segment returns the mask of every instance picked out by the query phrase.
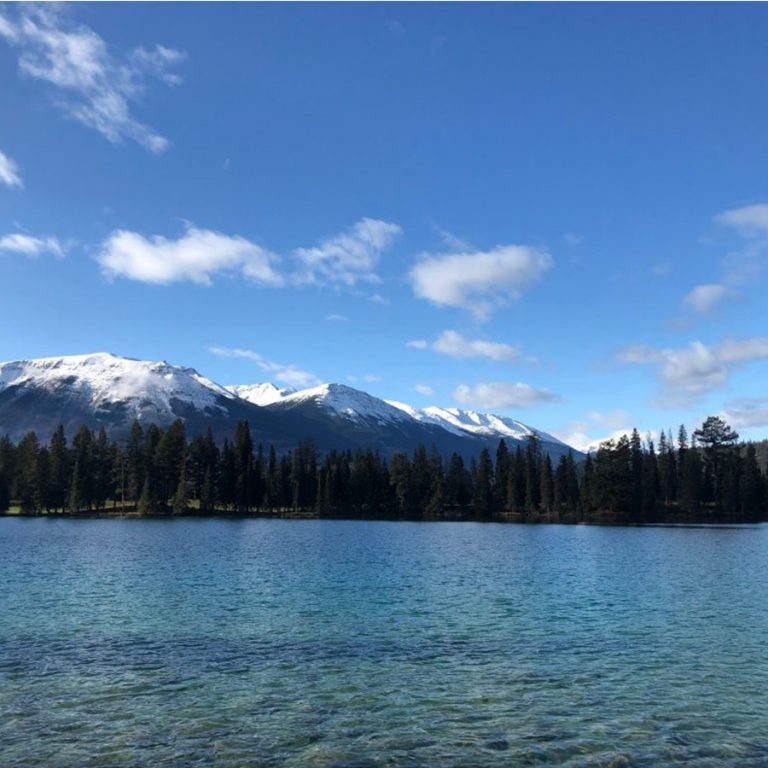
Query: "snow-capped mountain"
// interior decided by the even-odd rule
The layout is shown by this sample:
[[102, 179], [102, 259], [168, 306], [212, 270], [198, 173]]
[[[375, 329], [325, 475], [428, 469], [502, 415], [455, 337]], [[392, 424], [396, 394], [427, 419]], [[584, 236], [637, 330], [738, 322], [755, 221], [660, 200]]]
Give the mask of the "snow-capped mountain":
[[104, 427], [115, 437], [126, 436], [134, 419], [146, 424], [169, 425], [176, 417], [184, 419], [189, 436], [210, 429], [219, 440], [233, 435], [238, 420], [248, 420], [255, 441], [286, 449], [303, 439], [313, 438], [320, 450], [372, 448], [386, 454], [412, 450], [417, 444], [434, 445], [445, 454], [456, 452], [469, 458], [486, 446], [494, 451], [501, 437], [509, 442], [522, 441], [532, 434], [540, 436], [544, 450], [556, 456], [566, 453], [569, 447], [552, 436], [507, 417], [451, 408], [432, 407], [419, 409], [394, 401], [386, 401], [346, 385], [330, 383], [298, 391], [268, 383], [223, 387], [194, 370], [164, 362], [143, 361], [101, 352], [97, 354], [15, 361], [0, 364], [0, 432], [17, 439], [32, 429], [45, 441], [61, 423], [70, 437], [83, 423], [94, 429]]
[[[272, 399], [271, 403], [278, 403], [285, 409], [311, 403], [337, 416], [353, 422], [396, 423], [407, 421], [410, 417], [400, 409], [363, 391], [341, 384], [330, 383], [298, 391], [289, 391], [281, 397]], [[245, 396], [250, 402], [257, 402], [249, 396]], [[256, 385], [256, 387], [272, 386], [275, 391], [274, 385]]]
[[559, 442], [557, 438], [547, 433], [524, 424], [512, 418], [489, 413], [482, 413], [471, 410], [433, 406], [420, 409], [392, 400], [387, 400], [389, 404], [401, 409], [417, 420], [438, 425], [456, 434], [468, 433], [477, 436], [510, 439], [516, 441], [526, 440], [530, 435], [535, 435], [544, 442]]
[[32, 429], [45, 439], [61, 423], [70, 434], [85, 423], [93, 428], [104, 427], [116, 436], [126, 433], [134, 419], [147, 423], [168, 424], [177, 418], [184, 418], [192, 431], [203, 431], [210, 425], [217, 436], [234, 427], [238, 419], [250, 416], [253, 408], [231, 392], [190, 368], [175, 366], [166, 362], [145, 361], [104, 353], [14, 361], [0, 364], [0, 432], [17, 437]]
[[5, 392], [22, 386], [35, 387], [52, 394], [63, 391], [86, 402], [96, 411], [118, 404], [123, 405], [131, 416], [149, 418], [173, 415], [173, 400], [181, 400], [201, 411], [210, 408], [222, 410], [221, 399], [232, 400], [234, 395], [192, 369], [173, 366], [164, 361], [153, 362], [121, 357], [108, 353], [17, 361], [0, 364], [0, 392]]
[[[402, 425], [415, 421], [427, 426], [438, 428], [458, 437], [476, 439], [497, 444], [500, 439], [515, 442], [525, 441], [530, 435], [536, 435], [549, 452], [557, 455], [568, 452], [568, 446], [550, 434], [533, 428], [509, 417], [454, 408], [443, 408], [435, 406], [419, 409], [398, 401], [380, 399], [360, 390], [341, 384], [326, 384], [303, 390], [280, 390], [270, 382], [245, 387], [229, 388], [234, 392], [259, 405], [272, 405], [284, 410], [301, 405], [359, 424]], [[264, 391], [268, 392], [268, 401], [261, 395]]]
[[262, 406], [277, 402], [296, 392], [294, 388], [280, 388], [270, 382], [264, 382], [251, 385], [234, 385], [226, 387], [229, 392], [247, 401], [256, 405]]

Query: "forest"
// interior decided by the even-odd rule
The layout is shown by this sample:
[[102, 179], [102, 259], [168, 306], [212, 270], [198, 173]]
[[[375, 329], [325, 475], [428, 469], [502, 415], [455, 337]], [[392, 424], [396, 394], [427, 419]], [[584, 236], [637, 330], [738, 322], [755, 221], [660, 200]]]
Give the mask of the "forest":
[[16, 444], [0, 437], [0, 512], [21, 514], [254, 515], [293, 517], [540, 522], [742, 522], [767, 520], [768, 483], [754, 443], [739, 443], [738, 434], [716, 415], [689, 436], [683, 426], [675, 437], [661, 431], [657, 444], [635, 431], [629, 436], [604, 442], [596, 452], [579, 461], [570, 453], [553, 462], [535, 436], [511, 450], [503, 439], [493, 455], [486, 449], [466, 463], [457, 453], [448, 458], [419, 445], [412, 454], [396, 453], [387, 459], [375, 451], [331, 451], [319, 457], [311, 440], [301, 442], [292, 450], [279, 455], [274, 446], [254, 445], [247, 421], [239, 424], [233, 438], [218, 446], [210, 433], [188, 440], [181, 419], [164, 429], [135, 422], [126, 441], [111, 441], [104, 430], [95, 433], [83, 425], [69, 444], [62, 426], [43, 444], [32, 431]]

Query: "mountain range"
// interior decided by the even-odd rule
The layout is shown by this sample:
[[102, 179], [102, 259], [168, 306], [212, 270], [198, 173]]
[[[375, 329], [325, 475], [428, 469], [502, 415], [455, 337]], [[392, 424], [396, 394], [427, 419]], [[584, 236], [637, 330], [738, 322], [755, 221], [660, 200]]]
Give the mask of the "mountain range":
[[255, 442], [272, 443], [281, 451], [296, 445], [300, 439], [313, 438], [319, 450], [373, 448], [389, 455], [398, 450], [411, 451], [417, 444], [434, 445], [445, 455], [456, 452], [468, 459], [485, 447], [495, 450], [502, 437], [511, 448], [537, 434], [543, 449], [555, 458], [568, 452], [570, 447], [555, 437], [509, 417], [452, 408], [429, 407], [421, 410], [393, 400], [384, 400], [343, 384], [331, 383], [301, 390], [279, 387], [269, 382], [225, 387], [199, 374], [195, 369], [159, 362], [145, 361], [104, 353], [23, 360], [0, 363], [0, 433], [17, 440], [32, 429], [45, 441], [61, 423], [70, 437], [84, 423], [94, 430], [103, 427], [115, 438], [125, 437], [134, 419], [165, 426], [177, 418], [183, 419], [189, 436], [211, 429], [218, 441], [233, 435], [237, 422], [247, 419]]

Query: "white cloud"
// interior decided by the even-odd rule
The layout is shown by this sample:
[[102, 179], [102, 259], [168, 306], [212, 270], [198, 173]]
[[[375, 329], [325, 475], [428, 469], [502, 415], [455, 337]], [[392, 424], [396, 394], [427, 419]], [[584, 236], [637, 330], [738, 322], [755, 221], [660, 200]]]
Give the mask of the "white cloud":
[[275, 381], [297, 388], [304, 388], [320, 384], [319, 380], [313, 373], [303, 370], [292, 364], [283, 364], [268, 360], [253, 350], [212, 346], [208, 351], [216, 356], [250, 360], [256, 363], [260, 369], [270, 374]]
[[455, 252], [470, 252], [475, 250], [473, 245], [467, 241], [444, 229], [435, 225], [434, 228], [444, 246], [449, 250]]
[[317, 246], [309, 248], [298, 248], [293, 253], [294, 258], [301, 263], [300, 271], [295, 276], [295, 281], [300, 284], [340, 284], [349, 287], [355, 286], [358, 282], [377, 283], [381, 281], [375, 271], [381, 254], [390, 248], [402, 230], [398, 225], [370, 218], [363, 218], [344, 232], [325, 239]]
[[554, 263], [549, 253], [545, 250], [519, 245], [500, 245], [489, 251], [465, 252], [431, 255], [427, 255], [410, 270], [410, 275], [413, 291], [417, 297], [426, 299], [437, 305], [467, 309], [479, 318], [486, 318], [495, 306], [519, 298], [523, 291], [538, 280]]
[[416, 384], [415, 387], [416, 392], [426, 397], [434, 397], [435, 393], [434, 389], [430, 386], [425, 384]]
[[[9, 157], [0, 151], [0, 183], [12, 188], [17, 187], [22, 189], [23, 185], [19, 172], [17, 164]], [[0, 21], [3, 19], [0, 16]], [[2, 31], [0, 27], [0, 33]]]
[[105, 275], [110, 278], [122, 277], [143, 282], [158, 284], [186, 281], [209, 285], [214, 274], [225, 272], [237, 272], [254, 282], [277, 287], [283, 283], [283, 278], [271, 265], [278, 259], [275, 255], [242, 237], [225, 235], [214, 231], [190, 227], [182, 236], [174, 240], [159, 236], [147, 238], [136, 232], [121, 230], [116, 231], [105, 240], [97, 257]]
[[732, 367], [741, 363], [768, 358], [768, 336], [742, 340], [727, 340], [715, 345], [708, 346], [699, 341], [694, 341], [686, 348], [654, 348], [641, 345], [631, 345], [617, 351], [616, 356], [620, 362], [654, 366], [662, 384], [661, 404], [673, 406], [686, 405], [700, 396], [725, 385]]
[[0, 237], [0, 251], [21, 254], [28, 257], [36, 257], [45, 254], [49, 254], [60, 258], [65, 255], [66, 248], [56, 237], [36, 237], [24, 234], [15, 233], [17, 234], [10, 234]]
[[464, 337], [454, 330], [446, 330], [431, 344], [431, 348], [438, 353], [461, 359], [472, 358], [486, 358], [501, 362], [516, 362], [520, 356], [520, 350], [516, 347], [509, 344], [480, 339], [472, 340]]
[[572, 422], [560, 429], [551, 431], [553, 435], [567, 444], [581, 451], [585, 452], [596, 449], [600, 443], [611, 439], [615, 440], [624, 435], [629, 435], [632, 431], [631, 418], [626, 411], [619, 409], [603, 412], [591, 411], [584, 420]]
[[407, 341], [405, 345], [407, 348], [418, 349], [422, 350], [428, 348], [429, 344], [426, 340], [418, 339], [414, 340]]
[[385, 306], [390, 304], [390, 300], [378, 293], [372, 293], [368, 298], [370, 302], [376, 304]]
[[138, 47], [125, 57], [119, 58], [110, 53], [104, 40], [91, 28], [73, 23], [68, 17], [71, 9], [55, 4], [21, 4], [15, 8], [15, 19], [0, 16], [0, 34], [10, 45], [20, 48], [19, 67], [24, 75], [48, 83], [56, 89], [56, 102], [65, 114], [98, 131], [112, 143], [131, 138], [152, 153], [160, 153], [168, 147], [169, 140], [132, 116], [131, 105], [139, 100], [145, 90], [147, 78], [154, 77], [169, 85], [177, 85], [181, 78], [171, 70], [186, 56], [181, 51], [158, 45], [151, 49]]
[[758, 398], [741, 398], [726, 404], [720, 415], [730, 424], [737, 428], [762, 427], [768, 426], [768, 397], [760, 397]]
[[368, 383], [373, 383], [381, 381], [382, 379], [381, 375], [371, 374], [366, 374], [362, 376], [353, 375], [349, 375], [346, 377], [348, 381], [355, 383], [361, 381]]
[[755, 204], [749, 206], [727, 210], [715, 217], [716, 221], [721, 224], [735, 229], [744, 238], [763, 237], [768, 237], [768, 204]]
[[713, 311], [722, 300], [728, 295], [729, 291], [725, 285], [714, 283], [716, 284], [703, 284], [695, 286], [689, 293], [684, 296], [683, 303], [699, 314], [707, 314]]
[[347, 322], [350, 320], [347, 316], [340, 314], [333, 313], [326, 316], [326, 320], [333, 322]]
[[465, 385], [458, 386], [453, 394], [454, 399], [461, 404], [482, 409], [493, 409], [526, 408], [549, 402], [555, 402], [560, 400], [559, 396], [547, 390], [534, 388], [527, 384], [519, 382], [492, 381], [479, 383], [473, 386]]
[[743, 241], [740, 247], [727, 254], [721, 263], [721, 275], [718, 282], [696, 286], [683, 297], [683, 305], [700, 314], [707, 314], [725, 299], [734, 299], [740, 297], [740, 289], [753, 283], [766, 268], [768, 248], [768, 204], [756, 204], [744, 207], [728, 210], [716, 216], [715, 221], [719, 224], [735, 231]]

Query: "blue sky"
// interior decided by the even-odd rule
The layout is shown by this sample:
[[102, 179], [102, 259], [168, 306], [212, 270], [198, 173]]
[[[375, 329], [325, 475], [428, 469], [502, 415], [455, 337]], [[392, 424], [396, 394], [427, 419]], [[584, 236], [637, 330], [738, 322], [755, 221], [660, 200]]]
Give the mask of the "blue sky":
[[193, 366], [223, 384], [271, 380], [300, 386], [333, 379], [415, 405], [458, 405], [509, 414], [580, 444], [633, 425], [654, 431], [722, 412], [745, 436], [764, 437], [768, 429], [768, 333], [764, 300], [768, 254], [767, 6], [758, 4], [382, 5], [86, 4], [59, 7], [7, 6], [0, 11], [0, 253], [3, 305], [2, 359], [103, 351]]

